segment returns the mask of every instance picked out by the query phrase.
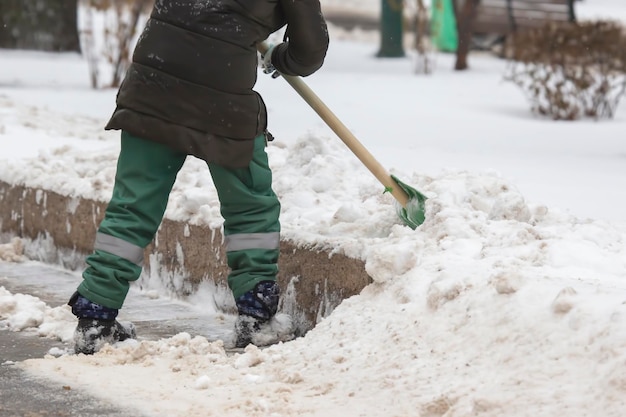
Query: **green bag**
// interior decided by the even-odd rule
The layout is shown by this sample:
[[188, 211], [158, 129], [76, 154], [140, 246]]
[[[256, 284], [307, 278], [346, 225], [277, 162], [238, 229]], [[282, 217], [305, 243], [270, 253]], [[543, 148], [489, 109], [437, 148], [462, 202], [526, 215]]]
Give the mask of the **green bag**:
[[451, 0], [432, 0], [431, 13], [431, 32], [434, 46], [440, 51], [451, 52], [456, 52], [458, 45], [458, 37], [453, 5]]

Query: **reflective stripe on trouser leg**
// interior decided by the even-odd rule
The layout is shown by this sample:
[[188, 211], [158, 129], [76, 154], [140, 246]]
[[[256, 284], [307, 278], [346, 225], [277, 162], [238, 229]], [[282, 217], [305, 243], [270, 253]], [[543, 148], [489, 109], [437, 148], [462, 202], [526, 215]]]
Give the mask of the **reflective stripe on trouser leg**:
[[95, 250], [101, 250], [117, 256], [135, 264], [141, 267], [143, 263], [144, 253], [144, 249], [141, 247], [128, 242], [122, 239], [99, 232], [96, 235], [94, 247]]
[[221, 211], [224, 221], [224, 229], [228, 264], [231, 270], [228, 278], [228, 282], [235, 298], [252, 289], [260, 281], [275, 280], [278, 271], [279, 239], [280, 225], [279, 220], [280, 204], [272, 188], [272, 175], [265, 150], [265, 136], [261, 135], [255, 139], [253, 159], [247, 168], [239, 169], [230, 169], [214, 164], [209, 164], [210, 171], [220, 199]]
[[265, 249], [274, 250], [278, 248], [280, 236], [279, 232], [271, 232], [267, 233], [238, 233], [226, 236], [225, 241], [226, 251], [230, 252], [253, 249]]
[[143, 250], [152, 240], [161, 222], [174, 181], [186, 158], [185, 154], [174, 151], [168, 147], [157, 143], [132, 136], [126, 132], [122, 132], [121, 147], [112, 197], [107, 207], [104, 218], [99, 227], [94, 247], [95, 251], [86, 260], [88, 266], [83, 273], [83, 280], [78, 289], [79, 293], [93, 302], [112, 308], [121, 308], [128, 291], [130, 283], [140, 277], [143, 257]]

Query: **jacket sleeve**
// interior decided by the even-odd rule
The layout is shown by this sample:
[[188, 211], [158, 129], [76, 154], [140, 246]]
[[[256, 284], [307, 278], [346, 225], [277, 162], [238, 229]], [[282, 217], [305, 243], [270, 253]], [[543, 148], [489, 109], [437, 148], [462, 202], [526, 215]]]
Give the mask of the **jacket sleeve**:
[[286, 42], [279, 44], [273, 49], [271, 58], [273, 66], [282, 73], [288, 75], [307, 76], [318, 70], [322, 65], [328, 48], [329, 40], [327, 26], [321, 11], [319, 0], [280, 0], [287, 21]]

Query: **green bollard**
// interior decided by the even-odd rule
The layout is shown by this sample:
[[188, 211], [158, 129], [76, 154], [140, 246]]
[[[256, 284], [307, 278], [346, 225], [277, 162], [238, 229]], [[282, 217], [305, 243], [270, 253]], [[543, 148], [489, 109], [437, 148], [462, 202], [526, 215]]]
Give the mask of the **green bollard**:
[[379, 51], [376, 56], [379, 57], [404, 57], [405, 53], [403, 47], [403, 0], [382, 0], [381, 19], [381, 46]]

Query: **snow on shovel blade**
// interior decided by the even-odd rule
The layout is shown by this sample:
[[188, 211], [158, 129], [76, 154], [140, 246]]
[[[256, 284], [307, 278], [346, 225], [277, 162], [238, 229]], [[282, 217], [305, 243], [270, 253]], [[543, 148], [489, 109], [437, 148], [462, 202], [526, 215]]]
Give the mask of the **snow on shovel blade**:
[[401, 181], [396, 176], [392, 175], [390, 176], [408, 196], [408, 203], [403, 207], [398, 203], [396, 207], [398, 216], [403, 220], [405, 224], [413, 229], [415, 229], [425, 221], [425, 202], [427, 197], [414, 188]]

